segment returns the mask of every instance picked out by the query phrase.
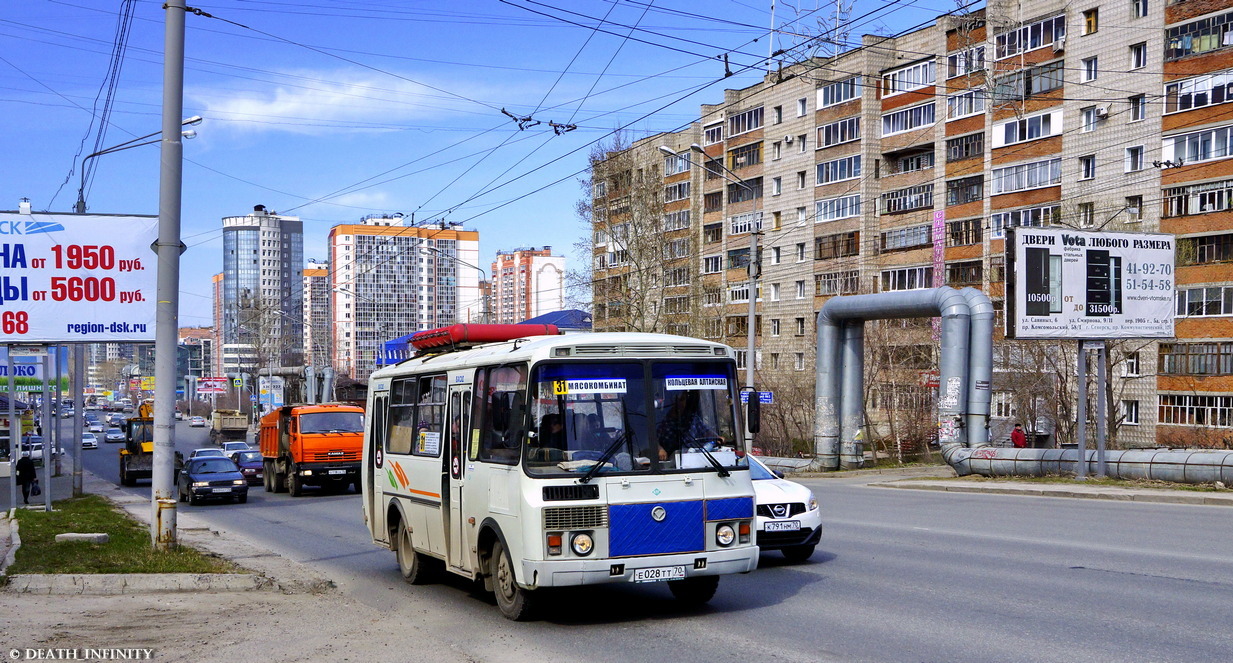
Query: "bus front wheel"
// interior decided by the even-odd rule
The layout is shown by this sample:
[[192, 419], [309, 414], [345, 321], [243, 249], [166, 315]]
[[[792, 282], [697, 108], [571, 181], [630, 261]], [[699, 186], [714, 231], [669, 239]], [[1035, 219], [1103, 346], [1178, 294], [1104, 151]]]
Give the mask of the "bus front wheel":
[[717, 590], [720, 576], [701, 576], [668, 582], [669, 588], [676, 600], [689, 605], [703, 605], [712, 599]]
[[503, 543], [499, 539], [495, 542], [491, 559], [494, 593], [499, 609], [506, 618], [515, 621], [524, 621], [530, 618], [534, 607], [534, 593], [517, 585], [512, 561]]

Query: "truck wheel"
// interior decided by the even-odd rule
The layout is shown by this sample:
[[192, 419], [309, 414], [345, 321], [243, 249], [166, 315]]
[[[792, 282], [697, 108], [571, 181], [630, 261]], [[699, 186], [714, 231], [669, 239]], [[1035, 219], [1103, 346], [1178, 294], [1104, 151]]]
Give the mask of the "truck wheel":
[[706, 603], [715, 595], [719, 581], [719, 576], [702, 576], [668, 582], [669, 588], [676, 600], [682, 603], [690, 605], [701, 605]]
[[263, 461], [263, 485], [265, 492], [274, 492], [272, 478], [273, 473], [271, 465], [268, 461]]
[[498, 539], [495, 543], [490, 564], [496, 602], [503, 616], [513, 621], [524, 621], [530, 619], [535, 605], [535, 595], [533, 591], [521, 588], [517, 585], [512, 561], [502, 542]]
[[130, 479], [127, 470], [127, 463], [121, 460], [120, 467], [120, 483], [124, 486], [132, 486], [135, 482]]
[[289, 474], [286, 482], [289, 494], [293, 497], [298, 497], [302, 495], [303, 489], [303, 482], [299, 474], [294, 472]]

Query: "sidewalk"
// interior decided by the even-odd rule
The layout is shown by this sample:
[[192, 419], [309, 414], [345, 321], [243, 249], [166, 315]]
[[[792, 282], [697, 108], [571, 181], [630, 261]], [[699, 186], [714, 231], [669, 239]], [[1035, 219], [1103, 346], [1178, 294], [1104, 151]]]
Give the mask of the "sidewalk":
[[1011, 480], [999, 481], [994, 480], [978, 481], [956, 479], [947, 481], [907, 480], [876, 482], [867, 484], [874, 487], [972, 493], [1002, 494], [1047, 497], [1112, 500], [1123, 501], [1224, 506], [1233, 507], [1233, 491], [1213, 492], [1204, 492], [1185, 490], [1134, 488], [1088, 484], [1078, 481], [1067, 483], [1030, 483]]

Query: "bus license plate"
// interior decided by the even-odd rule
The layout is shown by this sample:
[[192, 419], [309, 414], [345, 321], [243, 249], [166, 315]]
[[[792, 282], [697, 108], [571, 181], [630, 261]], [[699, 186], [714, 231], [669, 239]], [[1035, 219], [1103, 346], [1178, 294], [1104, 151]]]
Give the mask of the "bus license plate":
[[770, 532], [800, 531], [801, 526], [799, 521], [784, 521], [780, 522], [774, 521], [765, 523], [763, 531]]
[[668, 567], [658, 567], [652, 568], [634, 569], [631, 581], [636, 583], [655, 582], [676, 580], [680, 580], [686, 577], [684, 566], [670, 566]]
[[214, 493], [230, 493], [232, 488], [226, 487], [222, 488], [213, 488], [212, 491]]
[[328, 474], [333, 475], [345, 474], [347, 470], [340, 469], [336, 469], [334, 470], [330, 470], [329, 469]]

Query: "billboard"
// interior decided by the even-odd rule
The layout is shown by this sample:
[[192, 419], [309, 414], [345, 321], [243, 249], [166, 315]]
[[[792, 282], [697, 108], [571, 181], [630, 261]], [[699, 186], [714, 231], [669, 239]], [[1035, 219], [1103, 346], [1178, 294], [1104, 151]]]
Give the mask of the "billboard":
[[1137, 233], [1080, 231], [1063, 228], [1018, 227], [1006, 230], [1006, 338], [1045, 339], [1169, 338], [1174, 336], [1174, 285], [1175, 241], [1173, 235]]
[[157, 239], [158, 219], [153, 216], [137, 216], [0, 212], [0, 343], [119, 342], [154, 341], [156, 269], [156, 257], [149, 247]]
[[196, 390], [198, 394], [224, 394], [228, 393], [230, 382], [229, 378], [224, 377], [199, 377], [197, 380], [197, 386]]

